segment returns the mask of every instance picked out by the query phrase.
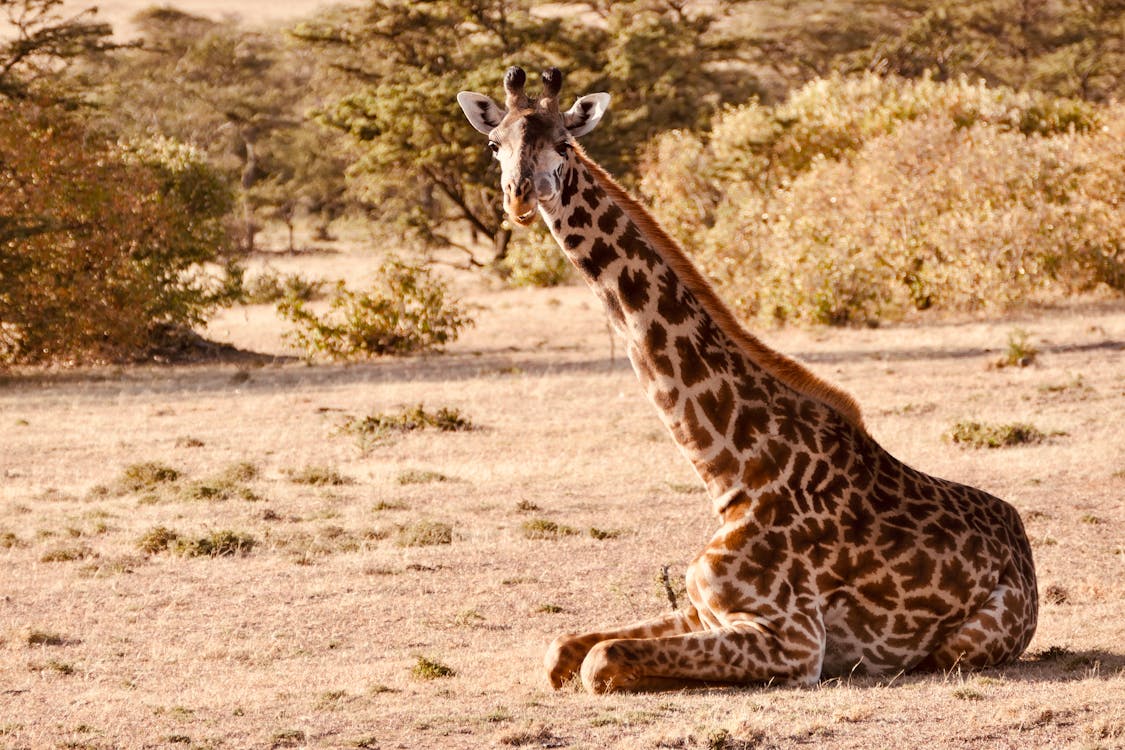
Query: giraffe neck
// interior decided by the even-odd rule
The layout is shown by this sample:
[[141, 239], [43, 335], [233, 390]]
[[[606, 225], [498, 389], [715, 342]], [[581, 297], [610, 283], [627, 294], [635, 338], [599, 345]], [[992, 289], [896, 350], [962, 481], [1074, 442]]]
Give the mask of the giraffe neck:
[[776, 432], [786, 414], [802, 409], [801, 421], [815, 421], [817, 408], [863, 431], [858, 409], [851, 397], [818, 379], [800, 365], [765, 346], [742, 328], [683, 252], [642, 207], [579, 148], [569, 149], [560, 195], [554, 203], [540, 208], [555, 239], [605, 306], [612, 325], [625, 340], [630, 360], [647, 394], [683, 452], [707, 485], [716, 510], [720, 512], [731, 494], [754, 484], [770, 432]]

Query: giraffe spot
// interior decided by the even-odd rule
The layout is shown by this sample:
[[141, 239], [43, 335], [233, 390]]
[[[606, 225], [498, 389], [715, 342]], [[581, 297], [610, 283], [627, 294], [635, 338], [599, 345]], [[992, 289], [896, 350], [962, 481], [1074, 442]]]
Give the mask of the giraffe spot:
[[733, 391], [729, 383], [724, 381], [718, 390], [708, 391], [700, 394], [697, 399], [698, 404], [715, 428], [718, 434], [725, 435], [731, 420], [734, 408], [734, 396]]
[[749, 447], [752, 437], [766, 431], [769, 425], [769, 414], [765, 406], [749, 406], [743, 403], [739, 408], [734, 427], [733, 436], [738, 447]]
[[580, 234], [573, 233], [566, 235], [563, 241], [564, 247], [568, 250], [574, 251], [581, 245], [584, 240], [584, 236]]
[[616, 230], [618, 221], [623, 215], [622, 210], [616, 204], [610, 203], [602, 215], [597, 221], [598, 227], [604, 235], [611, 236]]
[[975, 589], [974, 575], [966, 567], [959, 558], [954, 557], [946, 560], [941, 564], [939, 579], [939, 585], [943, 590], [962, 595]]
[[772, 492], [760, 494], [752, 507], [755, 521], [763, 528], [788, 528], [797, 515], [791, 496], [784, 494]]
[[791, 533], [791, 543], [795, 551], [802, 554], [807, 554], [818, 568], [823, 563], [830, 553], [838, 538], [838, 532], [835, 525], [826, 519], [808, 518], [804, 524], [795, 526]]
[[712, 478], [721, 480], [723, 484], [729, 484], [737, 475], [739, 467], [738, 461], [729, 449], [724, 449], [714, 458], [710, 462], [709, 468]]
[[553, 223], [553, 227], [556, 232], [559, 232], [561, 229], [561, 219], [556, 219]]
[[649, 298], [649, 282], [644, 272], [639, 269], [631, 271], [627, 268], [621, 272], [618, 281], [618, 285], [622, 302], [630, 310], [635, 312], [644, 308]]
[[897, 588], [891, 575], [887, 573], [876, 581], [864, 583], [857, 587], [857, 592], [874, 605], [886, 610], [892, 609], [896, 604]]
[[679, 376], [685, 387], [690, 388], [708, 377], [709, 372], [690, 338], [682, 336], [676, 339], [675, 347], [679, 360]]
[[667, 347], [667, 330], [657, 321], [653, 321], [645, 333], [644, 346], [649, 353], [654, 366], [663, 375], [670, 378], [674, 376], [674, 367], [671, 359], [664, 353]]
[[671, 390], [658, 390], [652, 397], [652, 402], [659, 408], [669, 412], [676, 407], [679, 402], [679, 388], [674, 388]]
[[937, 562], [929, 552], [918, 550], [907, 560], [896, 563], [890, 569], [899, 576], [899, 583], [904, 591], [916, 591], [921, 588], [925, 588], [934, 582], [934, 573], [937, 569]]
[[588, 227], [593, 225], [593, 218], [589, 211], [583, 205], [577, 205], [572, 211], [568, 219], [568, 225], [575, 228]]
[[935, 521], [925, 524], [921, 530], [924, 536], [924, 544], [927, 548], [940, 555], [951, 552], [957, 547], [957, 540], [943, 525]]
[[816, 492], [820, 486], [827, 478], [829, 471], [828, 463], [822, 459], [818, 459], [815, 464], [812, 472], [805, 485], [810, 491]]
[[681, 285], [673, 270], [669, 268], [660, 276], [659, 283], [660, 294], [658, 304], [658, 314], [670, 325], [675, 326], [684, 322], [689, 316], [694, 314], [696, 309], [696, 303], [694, 295], [688, 289], [682, 289], [681, 295]]
[[859, 546], [867, 544], [873, 533], [876, 521], [874, 516], [859, 496], [855, 496], [848, 504], [841, 515], [841, 523], [845, 542], [850, 545]]
[[[605, 270], [618, 256], [614, 249], [599, 237], [594, 239], [589, 252], [586, 256], [580, 259], [578, 264], [581, 270], [591, 279], [596, 281]], [[570, 246], [570, 238], [575, 237], [581, 242], [581, 235], [568, 235], [564, 242], [570, 250], [578, 245]]]
[[560, 198], [562, 206], [568, 206], [577, 193], [579, 186], [579, 169], [573, 167], [567, 170], [563, 180], [563, 187]]
[[582, 200], [589, 206], [591, 210], [596, 210], [605, 194], [600, 187], [596, 185], [592, 185], [582, 191]]
[[689, 450], [703, 451], [710, 447], [713, 442], [711, 435], [700, 422], [696, 414], [696, 410], [690, 399], [685, 402], [683, 418], [679, 424], [679, 432], [678, 437], [682, 445]]
[[727, 339], [722, 333], [714, 320], [709, 316], [703, 316], [697, 328], [696, 335], [698, 349], [712, 371], [725, 371], [728, 367]]
[[788, 445], [779, 441], [771, 439], [766, 445], [764, 450], [756, 459], [752, 458], [747, 462], [743, 475], [743, 482], [750, 490], [756, 490], [774, 481], [780, 476], [782, 468], [787, 464], [792, 452]]
[[661, 262], [661, 258], [641, 235], [636, 225], [631, 221], [627, 221], [621, 236], [617, 238], [616, 243], [621, 249], [627, 258], [640, 260], [646, 264], [650, 270]]

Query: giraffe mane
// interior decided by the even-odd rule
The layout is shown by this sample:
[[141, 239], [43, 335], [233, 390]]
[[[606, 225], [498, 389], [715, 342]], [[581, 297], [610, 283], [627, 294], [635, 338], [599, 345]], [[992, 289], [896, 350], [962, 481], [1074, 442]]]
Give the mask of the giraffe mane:
[[723, 332], [768, 373], [795, 390], [828, 406], [855, 427], [866, 433], [860, 408], [854, 397], [810, 371], [806, 366], [766, 345], [743, 326], [714, 290], [711, 284], [694, 265], [680, 246], [658, 223], [645, 207], [628, 193], [607, 171], [591, 159], [580, 145], [572, 141], [575, 153], [601, 187], [621, 208], [645, 237], [659, 252]]

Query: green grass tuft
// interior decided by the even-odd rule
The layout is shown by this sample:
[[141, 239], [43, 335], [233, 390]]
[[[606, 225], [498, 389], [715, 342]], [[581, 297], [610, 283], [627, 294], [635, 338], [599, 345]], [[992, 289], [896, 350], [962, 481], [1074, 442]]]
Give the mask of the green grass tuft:
[[181, 472], [169, 466], [156, 462], [142, 462], [129, 465], [124, 469], [117, 482], [117, 486], [124, 492], [136, 492], [155, 489], [159, 486], [177, 481], [181, 476]]
[[301, 469], [289, 470], [285, 472], [291, 482], [314, 486], [339, 486], [353, 484], [354, 480], [349, 477], [342, 475], [332, 468], [323, 466], [307, 466]]
[[955, 424], [947, 437], [953, 442], [975, 448], [987, 448], [991, 449], [1038, 443], [1046, 439], [1047, 435], [1033, 425], [1025, 423], [1017, 423], [994, 425], [985, 424], [973, 421], [962, 421]]
[[399, 546], [406, 547], [434, 546], [439, 545], [451, 544], [453, 527], [449, 524], [440, 522], [421, 521], [401, 529], [396, 541]]
[[423, 656], [418, 656], [416, 663], [411, 671], [412, 676], [421, 680], [431, 680], [456, 676], [456, 671], [450, 667], [435, 660], [432, 660]]
[[557, 539], [562, 537], [575, 535], [581, 533], [578, 529], [546, 519], [539, 518], [526, 521], [520, 525], [525, 538], [532, 539]]
[[439, 472], [429, 470], [410, 469], [400, 472], [397, 476], [397, 484], [404, 485], [421, 484], [450, 481], [449, 477]]
[[243, 555], [248, 554], [258, 542], [252, 536], [228, 530], [214, 532], [206, 536], [190, 540], [181, 538], [176, 541], [175, 552], [190, 557], [213, 557]]
[[158, 526], [151, 529], [147, 532], [136, 542], [139, 549], [148, 554], [155, 554], [165, 551], [175, 542], [179, 539], [179, 534], [172, 530], [163, 526]]
[[441, 407], [435, 412], [427, 412], [422, 403], [393, 414], [375, 413], [362, 418], [351, 417], [345, 420], [341, 427], [343, 432], [355, 435], [363, 449], [386, 442], [391, 436], [431, 428], [445, 432], [468, 431], [474, 429], [472, 421], [455, 408]]

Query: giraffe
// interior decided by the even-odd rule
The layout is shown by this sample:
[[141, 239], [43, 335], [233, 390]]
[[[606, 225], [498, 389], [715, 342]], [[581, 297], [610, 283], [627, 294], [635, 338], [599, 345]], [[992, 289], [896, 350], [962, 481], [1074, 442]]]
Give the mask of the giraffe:
[[635, 373], [666, 428], [706, 485], [720, 527], [685, 572], [689, 607], [671, 614], [621, 627], [559, 636], [544, 657], [548, 680], [556, 690], [577, 676], [589, 692], [679, 689], [700, 685], [775, 682], [809, 685], [831, 676], [994, 666], [1019, 658], [1035, 632], [1038, 604], [1032, 552], [1020, 518], [1013, 506], [981, 490], [921, 473], [894, 458], [869, 435], [855, 400], [794, 361], [767, 347], [739, 323], [678, 245], [637, 201], [587, 155], [576, 139], [594, 129], [610, 105], [606, 93], [582, 95], [566, 112], [559, 111], [560, 70], [546, 70], [538, 99], [525, 94], [526, 72], [515, 66], [505, 74], [506, 107], [479, 93], [461, 92], [456, 99], [473, 127], [484, 134], [500, 165], [504, 212], [514, 222], [528, 226], [540, 216], [603, 305], [615, 330], [624, 338]]

